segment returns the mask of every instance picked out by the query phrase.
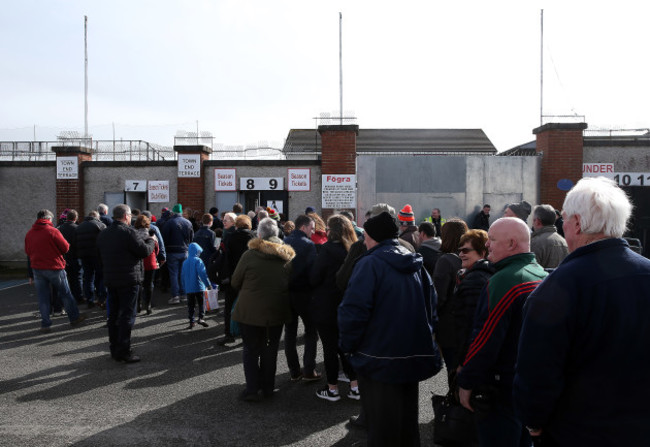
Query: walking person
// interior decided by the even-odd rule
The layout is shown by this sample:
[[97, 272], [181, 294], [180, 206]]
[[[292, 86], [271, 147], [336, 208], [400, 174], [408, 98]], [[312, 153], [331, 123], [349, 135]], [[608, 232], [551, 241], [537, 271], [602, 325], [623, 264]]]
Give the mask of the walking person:
[[83, 290], [88, 307], [91, 308], [96, 304], [104, 305], [106, 294], [103, 279], [102, 271], [97, 249], [97, 237], [101, 231], [106, 230], [106, 225], [100, 221], [98, 212], [93, 210], [76, 229], [76, 233], [77, 253], [82, 262], [83, 274]]
[[184, 293], [180, 280], [180, 275], [182, 264], [188, 256], [188, 248], [194, 237], [194, 232], [191, 223], [182, 216], [183, 210], [181, 204], [176, 204], [172, 209], [172, 213], [161, 229], [161, 234], [165, 242], [165, 246], [167, 254], [167, 264], [169, 273], [171, 293], [172, 296], [168, 302], [170, 304], [179, 304]]
[[50, 286], [56, 291], [57, 296], [62, 302], [71, 325], [75, 327], [86, 319], [86, 314], [80, 314], [75, 300], [70, 290], [65, 271], [65, 261], [64, 256], [69, 249], [69, 245], [59, 230], [55, 228], [52, 222], [54, 218], [53, 212], [43, 208], [37, 214], [37, 219], [25, 237], [25, 251], [29, 258], [39, 302], [39, 309], [41, 317], [41, 332], [50, 333], [52, 322], [50, 318], [51, 304]]
[[195, 307], [198, 307], [198, 318], [196, 322], [203, 327], [208, 327], [207, 323], [204, 319], [205, 314], [204, 303], [204, 296], [203, 291], [212, 289], [205, 266], [200, 257], [203, 249], [198, 244], [193, 242], [189, 245], [188, 259], [185, 260], [182, 267], [181, 278], [184, 289], [188, 295], [188, 311], [189, 325], [188, 329], [193, 329], [196, 323], [194, 318], [195, 312]]
[[155, 245], [154, 249], [150, 255], [143, 259], [144, 275], [142, 285], [139, 290], [137, 304], [137, 313], [141, 312], [144, 307], [148, 316], [152, 313], [152, 297], [154, 285], [154, 275], [159, 266], [157, 259], [159, 252], [159, 243], [156, 234], [151, 225], [150, 218], [143, 213], [137, 217], [134, 226], [143, 238], [154, 237]]
[[155, 240], [151, 237], [143, 238], [131, 225], [131, 210], [129, 206], [121, 204], [113, 207], [113, 222], [110, 227], [100, 233], [97, 239], [97, 244], [103, 267], [104, 280], [108, 291], [108, 325], [109, 345], [112, 358], [120, 362], [132, 363], [140, 361], [140, 357], [132, 353], [131, 346], [131, 332], [135, 322], [137, 295], [143, 276], [142, 260], [150, 255], [155, 250]]
[[66, 220], [57, 227], [70, 246], [70, 248], [64, 256], [66, 263], [65, 269], [71, 292], [77, 303], [81, 305], [84, 301], [82, 289], [82, 275], [80, 261], [77, 254], [76, 239], [76, 230], [78, 226], [77, 221], [79, 216], [77, 210], [71, 209], [66, 212]]

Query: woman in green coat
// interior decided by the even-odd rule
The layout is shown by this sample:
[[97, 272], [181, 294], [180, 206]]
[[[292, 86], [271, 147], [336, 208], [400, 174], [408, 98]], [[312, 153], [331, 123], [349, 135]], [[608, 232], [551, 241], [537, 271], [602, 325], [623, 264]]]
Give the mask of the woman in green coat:
[[291, 262], [296, 252], [288, 245], [284, 245], [278, 237], [278, 226], [272, 218], [265, 218], [259, 224], [257, 238], [251, 240], [248, 245], [249, 249], [241, 257], [231, 278], [231, 286], [240, 291], [232, 318], [239, 323], [243, 342], [243, 363], [246, 382], [246, 387], [241, 396], [244, 401], [260, 401], [260, 391], [264, 397], [272, 397], [274, 387], [278, 348], [283, 326], [292, 318], [289, 301], [288, 286]]

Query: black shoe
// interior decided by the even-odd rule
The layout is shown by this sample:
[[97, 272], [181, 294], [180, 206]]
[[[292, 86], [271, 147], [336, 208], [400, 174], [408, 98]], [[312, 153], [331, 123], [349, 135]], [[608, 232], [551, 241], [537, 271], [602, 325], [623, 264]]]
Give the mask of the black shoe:
[[322, 374], [321, 374], [315, 370], [312, 370], [314, 371], [310, 374], [304, 374], [303, 376], [303, 380], [308, 381], [317, 381], [321, 379], [322, 378]]
[[140, 362], [141, 358], [138, 356], [131, 354], [130, 353], [127, 357], [117, 358], [116, 357], [116, 361], [120, 362], [127, 363], [127, 364]]
[[218, 346], [225, 346], [226, 344], [230, 344], [235, 342], [235, 338], [232, 336], [224, 336], [224, 337], [216, 342]]
[[78, 318], [70, 323], [73, 327], [79, 326], [87, 317], [87, 315], [85, 314], [80, 314]]
[[354, 427], [362, 428], [366, 427], [364, 418], [359, 415], [357, 416], [351, 416], [349, 420], [349, 424]]
[[245, 389], [240, 395], [240, 399], [246, 402], [260, 402], [262, 398], [259, 394], [260, 393], [248, 393]]
[[208, 327], [209, 326], [207, 322], [203, 319], [199, 319], [198, 322], [198, 324], [204, 327]]
[[194, 328], [196, 323], [194, 322], [190, 322], [188, 328], [186, 329], [190, 330]]

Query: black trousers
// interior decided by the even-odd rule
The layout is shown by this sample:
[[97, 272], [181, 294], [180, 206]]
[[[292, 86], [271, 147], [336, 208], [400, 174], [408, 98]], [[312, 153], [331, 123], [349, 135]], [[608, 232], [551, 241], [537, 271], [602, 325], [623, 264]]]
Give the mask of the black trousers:
[[318, 322], [316, 325], [323, 348], [324, 361], [327, 383], [333, 385], [337, 384], [338, 380], [339, 364], [339, 357], [343, 370], [350, 380], [356, 380], [356, 374], [352, 368], [347, 358], [339, 348], [338, 345], [339, 336], [338, 331], [338, 326], [329, 322]]
[[282, 326], [263, 327], [250, 325], [239, 323], [243, 342], [243, 363], [246, 382], [246, 390], [247, 394], [254, 394], [261, 390], [266, 397], [273, 395], [277, 365], [277, 358], [279, 342], [282, 332]]
[[135, 320], [135, 312], [139, 285], [116, 288], [108, 287], [108, 331], [111, 355], [117, 359], [129, 357], [131, 338], [131, 333]]
[[398, 384], [379, 382], [364, 376], [358, 375], [360, 391], [363, 397], [361, 401], [366, 420], [366, 425], [368, 434], [367, 441], [367, 447], [384, 446], [388, 447], [407, 446], [420, 446], [419, 427], [419, 382]]

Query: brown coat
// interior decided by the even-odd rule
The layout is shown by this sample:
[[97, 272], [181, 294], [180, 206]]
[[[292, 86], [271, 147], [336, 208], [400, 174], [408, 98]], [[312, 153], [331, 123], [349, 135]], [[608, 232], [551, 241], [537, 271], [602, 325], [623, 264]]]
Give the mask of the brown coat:
[[232, 276], [231, 281], [231, 286], [240, 291], [232, 318], [236, 321], [249, 325], [265, 327], [278, 326], [290, 321], [292, 317], [289, 300], [288, 284], [291, 267], [291, 261], [294, 257], [295, 253], [292, 247], [284, 244], [277, 238], [266, 240], [255, 238], [248, 243], [249, 249], [242, 255]]

